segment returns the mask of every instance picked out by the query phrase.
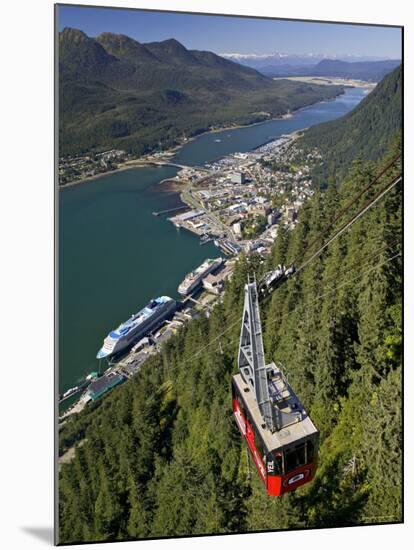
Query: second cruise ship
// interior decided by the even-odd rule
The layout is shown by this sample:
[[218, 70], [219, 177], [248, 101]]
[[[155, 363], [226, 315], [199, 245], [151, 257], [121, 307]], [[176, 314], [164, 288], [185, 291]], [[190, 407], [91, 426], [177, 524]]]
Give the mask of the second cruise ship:
[[185, 296], [189, 294], [198, 287], [201, 286], [203, 278], [216, 269], [221, 265], [223, 260], [220, 257], [215, 259], [207, 259], [197, 268], [193, 271], [187, 274], [187, 275], [178, 288], [178, 291], [180, 294]]
[[141, 310], [108, 334], [104, 341], [102, 348], [98, 352], [96, 358], [101, 359], [119, 353], [150, 332], [157, 329], [163, 321], [171, 315], [176, 310], [176, 301], [167, 296], [161, 296], [151, 301]]

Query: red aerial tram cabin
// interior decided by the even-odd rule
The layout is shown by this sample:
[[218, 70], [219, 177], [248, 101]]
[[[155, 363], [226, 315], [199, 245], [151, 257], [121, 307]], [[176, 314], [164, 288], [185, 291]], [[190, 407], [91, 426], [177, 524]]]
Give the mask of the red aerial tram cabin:
[[[232, 379], [232, 402], [233, 412], [239, 429], [244, 438], [253, 461], [266, 488], [268, 495], [273, 496], [279, 496], [287, 492], [292, 491], [313, 479], [315, 473], [318, 439], [318, 432], [311, 420], [306, 414], [293, 392], [286, 401], [286, 406], [296, 405], [295, 410], [300, 411], [300, 418], [293, 424], [273, 433], [266, 428], [256, 401], [249, 387], [244, 381], [241, 375], [237, 374]], [[275, 382], [280, 384], [281, 378], [277, 378]]]
[[245, 285], [245, 303], [240, 341], [238, 362], [240, 373], [232, 377], [232, 409], [238, 427], [245, 441], [253, 461], [269, 496], [278, 496], [294, 490], [312, 480], [316, 470], [319, 433], [303, 406], [289, 384], [281, 369], [273, 363], [265, 365], [256, 282]]

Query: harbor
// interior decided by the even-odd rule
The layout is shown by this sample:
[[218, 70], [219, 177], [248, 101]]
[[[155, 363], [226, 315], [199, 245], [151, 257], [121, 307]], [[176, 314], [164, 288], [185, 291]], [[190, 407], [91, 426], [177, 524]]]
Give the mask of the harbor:
[[[232, 262], [248, 240], [250, 249], [264, 252], [272, 245], [264, 238], [237, 239], [238, 223], [244, 224], [243, 211], [234, 213], [234, 222], [229, 230], [214, 209], [214, 201], [229, 200], [217, 194], [216, 183], [229, 169], [224, 160], [234, 154], [245, 155], [266, 143], [274, 141], [284, 134], [341, 116], [357, 104], [365, 96], [361, 90], [347, 90], [346, 94], [333, 101], [315, 105], [294, 114], [290, 119], [266, 122], [255, 126], [203, 135], [185, 145], [171, 160], [176, 166], [148, 166], [105, 175], [84, 185], [69, 187], [60, 191], [59, 246], [66, 253], [59, 256], [59, 390], [61, 394], [83, 383], [87, 374], [98, 370], [96, 355], [106, 334], [118, 323], [127, 318], [155, 296], [167, 295], [178, 301], [180, 296], [177, 290], [181, 281], [207, 258], [227, 256], [226, 262]], [[220, 288], [221, 283], [210, 279], [210, 275], [198, 291], [174, 317], [153, 335], [155, 343], [150, 338], [149, 345], [121, 360], [123, 376], [138, 369], [149, 353], [200, 311], [200, 306], [193, 299], [204, 305], [205, 313], [221, 295], [205, 290], [205, 285]], [[169, 210], [173, 218], [186, 212], [203, 210], [204, 214], [193, 218], [193, 232], [182, 224], [179, 230], [164, 214], [156, 216], [151, 213]], [[184, 185], [181, 193], [164, 188], [158, 182], [165, 180], [177, 181], [184, 168], [190, 185], [197, 183], [195, 191]], [[256, 175], [252, 166], [243, 183], [228, 182], [228, 190], [239, 187], [245, 192]], [[282, 222], [294, 223], [295, 212], [293, 208], [285, 212]], [[85, 392], [85, 388], [65, 399], [64, 405]], [[259, 217], [262, 204], [247, 204], [244, 208], [255, 208]], [[278, 229], [276, 224], [269, 229], [269, 236]], [[235, 201], [222, 204], [228, 209]], [[275, 220], [278, 213], [272, 212]], [[237, 162], [247, 160], [240, 157]]]
[[153, 213], [151, 213], [155, 216], [158, 216], [167, 214], [189, 208], [185, 205], [181, 205], [183, 206], [180, 206], [163, 210], [159, 211], [153, 211]]
[[166, 296], [151, 300], [148, 305], [117, 328], [111, 331], [105, 339], [102, 347], [98, 352], [99, 370], [88, 375], [82, 383], [61, 395], [59, 405], [74, 394], [81, 393], [79, 399], [60, 416], [60, 423], [72, 414], [80, 412], [90, 402], [94, 402], [138, 372], [145, 361], [152, 355], [160, 351], [163, 344], [187, 323], [203, 312], [208, 316], [212, 307], [224, 290], [226, 280], [230, 280], [235, 264], [218, 258], [214, 260], [207, 259], [197, 268], [188, 274], [179, 286], [178, 291], [184, 298], [176, 301]]

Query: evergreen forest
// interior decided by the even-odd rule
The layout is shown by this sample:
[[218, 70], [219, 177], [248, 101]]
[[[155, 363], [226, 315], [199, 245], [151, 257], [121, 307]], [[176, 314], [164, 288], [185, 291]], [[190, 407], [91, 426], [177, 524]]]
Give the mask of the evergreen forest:
[[316, 125], [308, 129], [304, 134], [301, 140], [302, 147], [306, 151], [313, 147], [317, 147], [322, 156], [323, 161], [313, 170], [312, 179], [314, 184], [324, 186], [328, 183], [341, 182], [354, 159], [372, 160], [384, 155], [392, 143], [396, 133], [401, 130], [402, 107], [403, 71], [401, 64], [390, 73], [371, 91], [357, 107], [339, 119]]
[[143, 44], [127, 36], [106, 32], [93, 39], [78, 29], [66, 28], [59, 34], [59, 156], [90, 153], [116, 148], [138, 155], [161, 149], [165, 149], [183, 142], [183, 138], [194, 136], [213, 128], [263, 121], [320, 101], [332, 99], [343, 92], [343, 87], [331, 85], [323, 86], [286, 80], [276, 81], [252, 69], [225, 59], [209, 51], [188, 50], [175, 39]]
[[264, 262], [257, 256], [240, 257], [223, 299], [208, 316], [191, 321], [163, 346], [161, 353], [148, 359], [136, 377], [65, 422], [60, 430], [59, 454], [75, 446], [75, 458], [59, 467], [59, 543], [110, 541], [154, 537], [361, 525], [402, 521], [402, 187], [400, 182], [300, 273], [279, 287], [261, 306], [266, 361], [280, 361], [291, 384], [320, 431], [319, 467], [314, 481], [280, 498], [268, 497], [256, 472], [248, 463], [246, 449], [232, 416], [230, 380], [237, 371], [237, 351], [245, 285], [248, 273], [259, 276], [278, 264], [299, 264], [311, 256], [329, 236], [402, 170], [400, 161], [353, 204], [344, 218], [339, 212], [401, 151], [401, 140], [398, 135], [372, 159], [347, 160], [345, 169], [341, 159], [341, 178], [316, 191], [300, 210], [295, 230], [280, 230], [269, 258]]

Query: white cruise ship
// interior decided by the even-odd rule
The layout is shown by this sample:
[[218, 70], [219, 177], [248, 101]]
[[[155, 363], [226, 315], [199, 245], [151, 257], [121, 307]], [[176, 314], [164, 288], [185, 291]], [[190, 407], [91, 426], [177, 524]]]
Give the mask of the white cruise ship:
[[222, 262], [222, 258], [217, 258], [215, 259], [207, 259], [197, 268], [193, 271], [187, 274], [187, 275], [178, 288], [179, 293], [184, 296], [189, 294], [199, 286], [201, 285], [203, 278], [216, 269], [220, 266]]
[[151, 331], [156, 330], [166, 318], [174, 312], [176, 308], [176, 301], [167, 296], [162, 296], [150, 301], [142, 310], [131, 316], [131, 318], [109, 333], [105, 339], [102, 347], [97, 354], [98, 359], [104, 358], [118, 353], [133, 344], [146, 335]]

